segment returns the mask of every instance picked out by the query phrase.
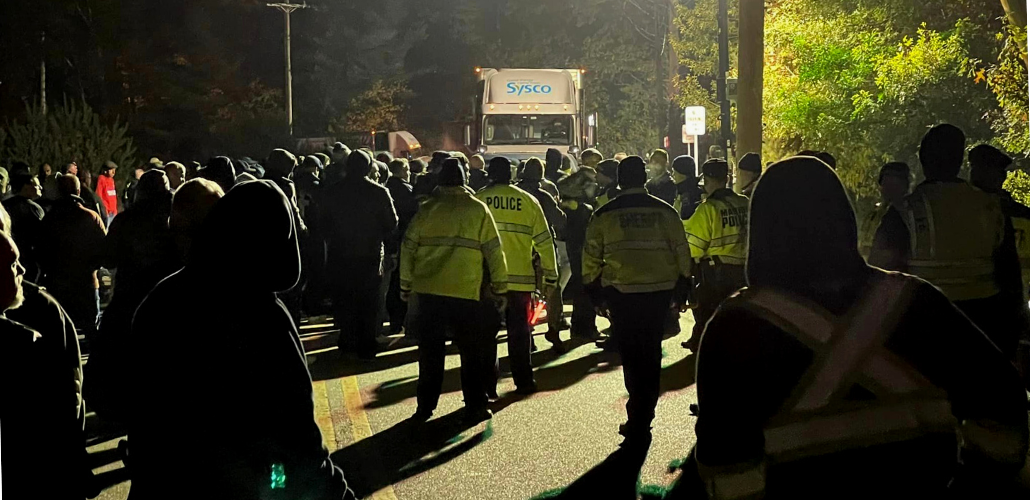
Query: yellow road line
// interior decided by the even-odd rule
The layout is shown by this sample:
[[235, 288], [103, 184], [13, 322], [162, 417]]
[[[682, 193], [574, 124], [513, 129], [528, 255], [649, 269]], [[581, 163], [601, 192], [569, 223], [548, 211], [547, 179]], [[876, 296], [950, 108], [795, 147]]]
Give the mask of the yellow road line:
[[319, 381], [312, 384], [314, 400], [316, 422], [322, 434], [324, 443], [330, 453], [335, 452], [338, 448], [334, 426], [330, 410], [330, 406], [326, 389], [325, 381]]
[[[351, 423], [352, 434], [355, 442], [371, 437], [373, 433], [365, 411], [363, 402], [360, 394], [360, 390], [356, 376], [342, 378], [341, 383], [346, 411]], [[386, 486], [369, 497], [373, 500], [398, 500], [392, 486]]]

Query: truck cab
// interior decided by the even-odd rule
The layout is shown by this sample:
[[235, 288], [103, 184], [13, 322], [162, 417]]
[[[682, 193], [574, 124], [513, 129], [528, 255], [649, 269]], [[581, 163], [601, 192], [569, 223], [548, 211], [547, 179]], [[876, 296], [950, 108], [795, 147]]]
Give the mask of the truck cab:
[[582, 150], [593, 145], [596, 117], [585, 115], [583, 108], [583, 69], [501, 69], [477, 68], [478, 86], [472, 124], [466, 128], [465, 141], [468, 148], [487, 157], [504, 156], [514, 160], [524, 160], [530, 157], [544, 157], [548, 149], [553, 148], [577, 157]]

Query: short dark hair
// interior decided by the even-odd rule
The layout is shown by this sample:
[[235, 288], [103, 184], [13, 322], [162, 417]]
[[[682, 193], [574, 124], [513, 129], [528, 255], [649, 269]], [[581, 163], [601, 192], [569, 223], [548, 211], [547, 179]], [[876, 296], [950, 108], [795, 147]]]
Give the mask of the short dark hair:
[[634, 188], [643, 187], [647, 181], [647, 174], [646, 165], [643, 159], [639, 156], [629, 156], [620, 162], [618, 168], [618, 185], [623, 188]]
[[27, 173], [17, 173], [11, 177], [11, 186], [12, 192], [16, 193], [21, 191], [23, 187], [31, 183], [35, 176]]
[[966, 136], [959, 128], [949, 124], [941, 124], [930, 129], [922, 139], [919, 152], [919, 156], [925, 177], [933, 179], [943, 179], [956, 177], [959, 173], [965, 157]]

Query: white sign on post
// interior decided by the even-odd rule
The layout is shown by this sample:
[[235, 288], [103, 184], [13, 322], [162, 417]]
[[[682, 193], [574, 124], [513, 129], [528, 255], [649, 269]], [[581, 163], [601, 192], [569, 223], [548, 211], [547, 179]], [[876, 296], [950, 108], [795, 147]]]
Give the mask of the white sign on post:
[[696, 136], [701, 136], [705, 135], [706, 129], [706, 109], [702, 106], [693, 106], [685, 108], [685, 123], [687, 135]]

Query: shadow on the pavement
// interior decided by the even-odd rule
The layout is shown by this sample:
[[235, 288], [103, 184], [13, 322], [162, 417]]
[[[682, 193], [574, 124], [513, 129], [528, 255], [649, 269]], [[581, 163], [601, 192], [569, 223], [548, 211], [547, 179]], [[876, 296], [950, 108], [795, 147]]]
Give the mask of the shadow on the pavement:
[[490, 437], [493, 429], [488, 421], [486, 429], [470, 436], [462, 435], [472, 427], [463, 421], [463, 412], [459, 410], [423, 424], [415, 424], [410, 421], [401, 422], [388, 429], [333, 453], [331, 458], [344, 472], [349, 484], [358, 498], [365, 498], [385, 487], [444, 464], [470, 450]]
[[674, 467], [670, 466], [669, 472], [671, 473], [678, 469], [682, 472], [669, 488], [663, 490], [661, 495], [650, 496], [646, 495], [642, 496], [642, 500], [685, 500], [708, 499], [704, 484], [698, 472], [698, 466], [695, 456], [695, 450], [691, 449], [690, 453], [682, 462]]
[[[535, 369], [534, 374], [539, 391], [558, 391], [576, 384], [591, 374], [608, 372], [615, 369], [618, 365], [612, 358], [618, 359], [599, 350], [575, 360]], [[375, 387], [365, 408], [382, 408], [416, 396], [418, 377], [407, 377], [385, 382]], [[442, 394], [461, 391], [460, 366], [445, 370], [442, 387]], [[561, 357], [551, 349], [533, 354], [533, 366], [538, 367], [553, 362]], [[510, 374], [507, 368], [508, 358], [503, 356], [499, 361], [501, 376], [509, 379]], [[574, 348], [578, 343], [565, 342], [570, 348]]]
[[642, 446], [618, 449], [601, 462], [565, 488], [549, 491], [536, 496], [533, 500], [556, 499], [566, 500], [577, 499], [636, 499], [640, 472], [646, 458], [648, 449]]
[[[309, 343], [305, 343], [305, 348], [308, 352], [309, 368], [313, 381], [329, 380], [343, 377], [354, 376], [385, 370], [412, 363], [417, 363], [418, 359], [417, 339], [405, 337], [395, 338], [390, 347], [371, 360], [362, 360], [352, 355], [346, 354], [342, 355], [332, 347], [336, 344], [335, 340], [325, 341], [318, 345], [313, 346]], [[447, 346], [447, 355], [454, 355], [458, 354], [457, 346], [451, 342]], [[507, 342], [506, 330], [502, 330], [497, 340], [498, 345]], [[564, 343], [572, 349], [580, 344], [579, 339], [574, 338]], [[312, 354], [313, 349], [320, 348], [329, 348], [328, 351]], [[542, 337], [544, 332], [534, 333], [534, 337]], [[540, 351], [541, 354], [550, 351]], [[337, 332], [330, 332], [335, 336]]]
[[695, 383], [697, 354], [692, 353], [684, 358], [683, 358], [664, 368], [661, 374], [660, 393], [663, 394], [674, 391], [685, 389]]

